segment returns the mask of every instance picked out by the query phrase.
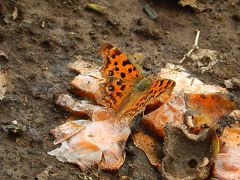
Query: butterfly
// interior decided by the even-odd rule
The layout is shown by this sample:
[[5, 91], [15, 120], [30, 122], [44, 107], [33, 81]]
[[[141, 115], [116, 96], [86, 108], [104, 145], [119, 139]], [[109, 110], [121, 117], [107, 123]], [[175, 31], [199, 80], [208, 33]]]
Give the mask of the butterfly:
[[144, 77], [143, 73], [139, 69], [136, 65], [130, 61], [128, 57], [116, 47], [110, 44], [103, 44], [99, 51], [103, 58], [104, 62], [101, 72], [105, 82], [100, 84], [101, 97], [99, 102], [103, 105], [114, 110], [117, 116], [128, 115], [134, 116], [141, 112], [144, 112], [146, 105], [155, 102], [162, 94], [166, 93], [170, 96], [176, 83], [172, 80], [166, 79], [157, 79], [155, 80], [153, 76]]

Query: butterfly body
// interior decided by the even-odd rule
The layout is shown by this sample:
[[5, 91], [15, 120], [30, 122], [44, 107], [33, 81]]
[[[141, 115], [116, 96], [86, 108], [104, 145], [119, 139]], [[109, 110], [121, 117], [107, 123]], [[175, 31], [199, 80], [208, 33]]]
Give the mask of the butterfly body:
[[152, 82], [152, 79], [147, 77], [148, 78], [144, 78], [137, 83], [134, 88], [135, 90], [140, 92], [144, 91], [148, 89]]
[[129, 114], [133, 116], [140, 112], [140, 111], [144, 111], [146, 105], [152, 101], [156, 100], [159, 96], [166, 92], [171, 93], [175, 85], [175, 81], [164, 79], [158, 79], [156, 80], [152, 77], [145, 77], [137, 67], [129, 60], [127, 56], [118, 49], [110, 44], [105, 44], [101, 47], [100, 52], [104, 60], [104, 64], [101, 70], [102, 74], [106, 81], [100, 85], [101, 95], [102, 95], [100, 103], [112, 109], [116, 112], [116, 115], [120, 116]]

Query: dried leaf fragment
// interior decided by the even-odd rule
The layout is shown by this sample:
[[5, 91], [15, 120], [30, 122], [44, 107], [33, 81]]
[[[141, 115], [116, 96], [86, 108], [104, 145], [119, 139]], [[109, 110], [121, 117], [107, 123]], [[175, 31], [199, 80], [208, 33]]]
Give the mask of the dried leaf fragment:
[[51, 130], [51, 134], [53, 134], [55, 136], [56, 140], [55, 139], [54, 144], [58, 144], [69, 138], [79, 132], [84, 129], [84, 126], [82, 125], [82, 121], [78, 122], [80, 121], [71, 121], [66, 123], [62, 125], [61, 125], [56, 128]]
[[1, 70], [0, 71], [0, 99], [1, 101], [4, 97], [7, 87], [7, 82], [5, 73]]
[[155, 167], [160, 167], [161, 163], [161, 159], [162, 157], [158, 155], [161, 155], [162, 148], [160, 142], [155, 139], [149, 135], [143, 132], [144, 131], [140, 131], [133, 134], [133, 139], [134, 145], [138, 147], [143, 150], [146, 155], [148, 158], [151, 164]]
[[96, 102], [99, 98], [100, 96], [99, 87], [99, 83], [102, 81], [99, 79], [91, 76], [81, 75], [81, 74], [77, 76], [70, 82], [71, 87], [72, 85], [73, 90], [72, 92], [76, 95], [90, 99]]
[[65, 110], [77, 116], [82, 117], [87, 117], [85, 116], [92, 118], [92, 121], [112, 120], [115, 119], [115, 120], [117, 119], [113, 117], [112, 113], [105, 108], [97, 105], [94, 105], [90, 103], [87, 101], [77, 101], [73, 99], [70, 95], [64, 94], [62, 94], [58, 96], [56, 103], [57, 105], [65, 108]]
[[227, 89], [239, 89], [240, 87], [240, 80], [236, 78], [232, 78], [232, 79], [225, 80], [224, 83]]
[[186, 7], [184, 6], [189, 6], [193, 8], [197, 8], [197, 0], [181, 0], [178, 2], [181, 6]]
[[187, 101], [186, 102], [188, 109], [188, 114], [192, 116], [194, 127], [195, 128], [197, 129], [203, 126], [205, 126], [209, 127], [219, 120], [221, 116], [227, 115], [236, 109], [236, 104], [231, 97], [226, 94], [222, 94], [218, 93], [218, 94], [214, 93], [210, 93], [208, 94], [187, 94], [186, 97]]
[[220, 138], [220, 140], [222, 147], [220, 153], [219, 153], [214, 161], [213, 173], [213, 177], [220, 179], [226, 180], [233, 179], [240, 179], [240, 144], [239, 146], [240, 140], [240, 127], [238, 123], [236, 126], [232, 127], [226, 127], [224, 130], [223, 134]]
[[15, 7], [13, 12], [12, 15], [13, 20], [15, 20], [16, 19], [18, 15], [18, 11], [17, 7]]
[[197, 0], [179, 0], [178, 3], [179, 4], [183, 7], [188, 6], [189, 6], [194, 9], [197, 13], [200, 12], [208, 11], [212, 11], [212, 9], [208, 7], [203, 4], [201, 4], [201, 2]]
[[185, 107], [184, 97], [183, 94], [179, 94], [181, 93], [177, 94], [173, 94], [170, 98], [168, 102], [164, 104], [154, 111], [144, 116], [142, 121], [144, 126], [153, 133], [160, 138], [163, 138], [164, 136], [164, 126], [165, 126], [167, 122], [173, 122], [181, 124], [183, 123], [183, 115], [186, 110]]
[[194, 93], [200, 93], [204, 94], [211, 93], [227, 93], [227, 91], [226, 89], [219, 86], [211, 85], [204, 84], [203, 82], [198, 79], [193, 77], [181, 66], [176, 65], [169, 63], [167, 64], [166, 64], [165, 68], [162, 68], [160, 73], [159, 74], [162, 78], [171, 79], [175, 81], [176, 83], [176, 85], [174, 89], [174, 92]]
[[86, 8], [87, 9], [94, 11], [100, 14], [104, 14], [102, 15], [106, 14], [106, 12], [107, 8], [103, 6], [93, 3], [87, 3]]
[[76, 134], [72, 133], [70, 128], [68, 132], [70, 134], [74, 134], [72, 137], [63, 141], [61, 147], [48, 152], [49, 155], [54, 156], [60, 161], [73, 163], [78, 165], [82, 170], [86, 170], [90, 168], [98, 165], [100, 169], [109, 170], [118, 170], [120, 166], [124, 163], [125, 157], [124, 146], [125, 148], [125, 143], [130, 133], [130, 128], [119, 122], [99, 121], [93, 122], [89, 121], [86, 124], [86, 120], [78, 120], [77, 123], [85, 127]]

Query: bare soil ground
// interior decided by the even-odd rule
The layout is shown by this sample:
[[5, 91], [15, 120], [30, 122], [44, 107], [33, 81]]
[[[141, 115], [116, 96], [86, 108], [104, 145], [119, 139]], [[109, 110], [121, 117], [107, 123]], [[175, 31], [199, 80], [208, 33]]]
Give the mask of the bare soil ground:
[[[205, 48], [219, 51], [223, 61], [214, 66], [213, 72], [201, 74], [200, 70], [189, 63], [183, 65], [196, 77], [206, 83], [224, 86], [224, 80], [240, 76], [240, 0], [224, 0], [212, 1], [201, 0], [202, 4], [212, 10], [196, 14], [189, 6], [184, 8], [178, 5], [176, 0], [158, 0], [154, 1], [134, 0], [109, 1], [105, 0], [94, 1], [108, 8], [108, 15], [101, 15], [84, 9], [87, 1], [73, 0], [0, 0], [0, 49], [8, 55], [8, 59], [1, 57], [0, 62], [1, 67], [7, 72], [9, 82], [6, 96], [0, 104], [0, 123], [3, 124], [15, 120], [27, 126], [27, 131], [19, 135], [14, 135], [0, 130], [0, 179], [33, 179], [48, 167], [52, 167], [48, 179], [118, 179], [128, 177], [135, 179], [161, 179], [160, 173], [150, 165], [143, 152], [130, 144], [127, 148], [127, 158], [122, 168], [117, 172], [101, 172], [94, 170], [84, 173], [73, 165], [61, 163], [46, 153], [55, 148], [53, 144], [53, 137], [48, 133], [51, 129], [65, 122], [66, 113], [54, 107], [54, 96], [69, 89], [68, 83], [76, 74], [67, 68], [68, 63], [73, 62], [75, 55], [81, 55], [84, 59], [101, 66], [102, 60], [97, 51], [103, 42], [109, 42], [119, 47], [128, 54], [141, 53], [145, 55], [144, 62], [150, 62], [154, 65], [152, 70], [157, 71], [168, 62], [178, 63], [183, 56], [191, 47], [194, 41], [196, 28], [201, 31], [199, 46]], [[143, 5], [151, 2], [151, 7], [159, 14], [159, 18], [153, 22], [143, 11]], [[18, 10], [18, 16], [14, 21], [11, 16], [15, 6]], [[149, 70], [148, 64], [141, 64], [145, 69]], [[236, 90], [232, 92], [239, 96], [240, 92]]]

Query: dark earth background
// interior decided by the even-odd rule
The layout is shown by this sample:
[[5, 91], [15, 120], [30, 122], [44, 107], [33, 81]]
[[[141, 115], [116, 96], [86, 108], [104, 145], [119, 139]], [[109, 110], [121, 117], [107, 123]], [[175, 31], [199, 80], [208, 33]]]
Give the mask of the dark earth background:
[[[85, 10], [86, 1], [74, 0], [0, 0], [0, 49], [7, 54], [8, 59], [1, 57], [0, 62], [1, 67], [8, 73], [8, 87], [6, 95], [0, 104], [0, 126], [15, 120], [19, 123], [27, 126], [27, 131], [19, 135], [10, 134], [0, 129], [0, 179], [34, 179], [50, 165], [49, 179], [132, 179], [160, 179], [160, 173], [150, 165], [143, 152], [130, 144], [127, 148], [127, 157], [125, 162], [118, 172], [113, 173], [94, 170], [84, 173], [79, 170], [75, 165], [60, 162], [46, 153], [55, 148], [53, 144], [53, 137], [48, 133], [51, 129], [65, 122], [64, 118], [67, 117], [67, 113], [56, 108], [54, 104], [54, 96], [69, 89], [68, 83], [76, 74], [67, 67], [68, 63], [73, 62], [76, 55], [81, 55], [84, 59], [101, 66], [102, 60], [97, 50], [103, 42], [109, 42], [119, 47], [128, 54], [143, 53], [145, 58], [142, 64], [143, 68], [149, 71], [148, 62], [153, 63], [152, 70], [158, 71], [168, 62], [178, 63], [183, 56], [193, 46], [196, 28], [201, 31], [199, 47], [219, 51], [223, 61], [214, 66], [211, 74], [207, 72], [203, 74], [197, 67], [190, 66], [193, 63], [185, 63], [184, 67], [190, 71], [192, 75], [209, 84], [216, 84], [224, 87], [224, 80], [240, 76], [240, 0], [200, 0], [201, 5], [208, 7], [208, 11], [198, 13], [189, 7], [181, 7], [175, 0], [159, 0], [154, 1], [132, 0], [110, 1], [104, 0], [92, 1], [108, 8], [107, 15], [101, 15], [94, 12]], [[146, 3], [150, 3], [150, 5], [159, 15], [158, 19], [153, 22], [143, 11], [143, 7]], [[15, 6], [18, 10], [18, 16], [14, 21], [11, 16]], [[45, 21], [45, 28], [41, 26]], [[238, 96], [240, 92], [234, 91]]]

